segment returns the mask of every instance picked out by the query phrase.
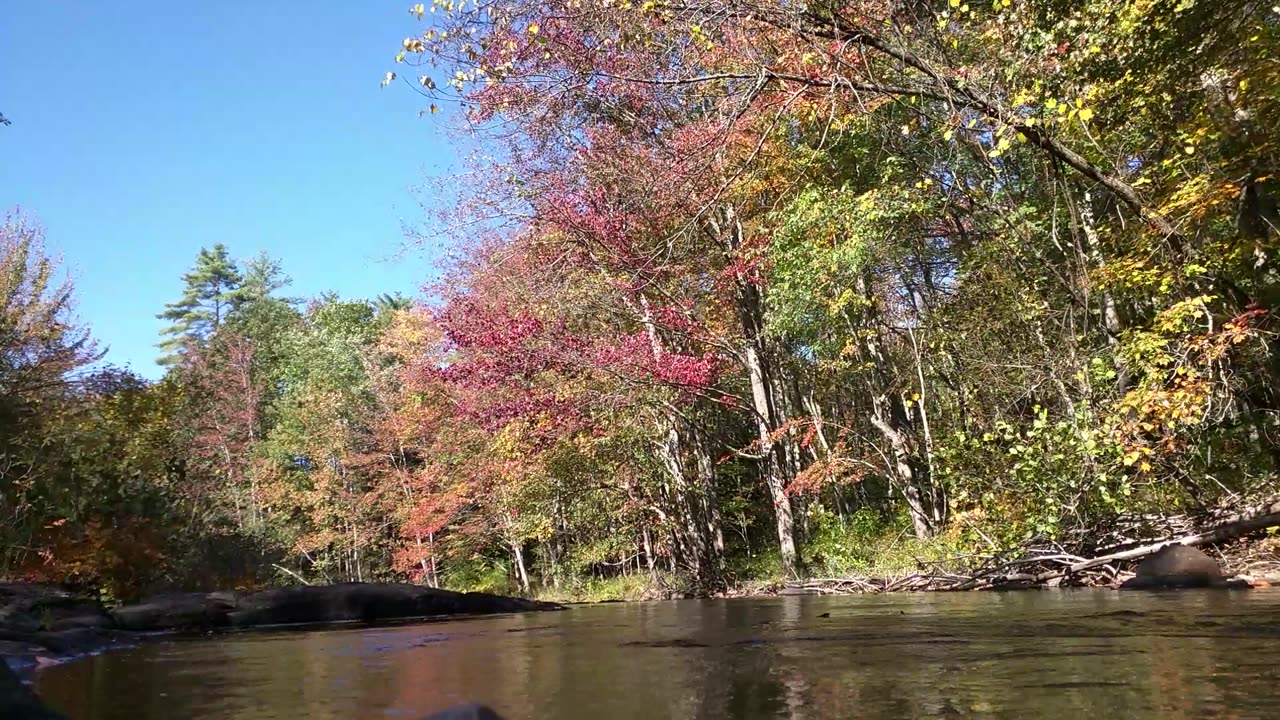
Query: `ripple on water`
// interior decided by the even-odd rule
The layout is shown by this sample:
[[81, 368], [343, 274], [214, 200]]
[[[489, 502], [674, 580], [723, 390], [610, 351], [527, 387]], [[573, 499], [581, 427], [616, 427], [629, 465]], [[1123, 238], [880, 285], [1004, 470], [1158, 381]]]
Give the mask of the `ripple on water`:
[[1234, 594], [1194, 593], [1155, 595], [1083, 592], [998, 595], [984, 593], [833, 598], [800, 597], [577, 607], [554, 615], [520, 615], [415, 626], [230, 636], [200, 641], [166, 641], [50, 669], [39, 677], [39, 690], [72, 720], [138, 720], [180, 718], [219, 720], [416, 718], [467, 701], [487, 703], [512, 720], [563, 718], [869, 718], [875, 720], [936, 717], [1039, 718], [1276, 717], [1280, 694], [1275, 668], [1280, 666], [1280, 593]]

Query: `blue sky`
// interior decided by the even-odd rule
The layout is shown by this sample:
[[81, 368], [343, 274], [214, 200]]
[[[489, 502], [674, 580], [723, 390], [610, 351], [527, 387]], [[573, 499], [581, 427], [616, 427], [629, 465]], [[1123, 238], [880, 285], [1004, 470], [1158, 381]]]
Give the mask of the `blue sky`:
[[45, 226], [48, 244], [63, 255], [76, 279], [80, 316], [110, 350], [106, 360], [156, 378], [157, 313], [180, 294], [180, 278], [201, 247], [224, 241], [240, 259], [264, 250], [280, 258], [294, 281], [292, 295], [309, 296], [331, 289], [346, 297], [369, 297], [391, 291], [413, 293], [430, 278], [432, 263], [421, 252], [387, 262], [403, 245], [403, 226], [424, 220], [413, 189], [430, 175], [445, 173], [454, 160], [439, 119], [418, 117], [422, 99], [404, 86], [378, 87], [404, 37], [416, 30], [406, 2], [391, 0], [218, 0], [214, 2], [7, 0], [0, 24], [0, 109], [14, 124], [0, 128], [0, 209], [19, 208]]

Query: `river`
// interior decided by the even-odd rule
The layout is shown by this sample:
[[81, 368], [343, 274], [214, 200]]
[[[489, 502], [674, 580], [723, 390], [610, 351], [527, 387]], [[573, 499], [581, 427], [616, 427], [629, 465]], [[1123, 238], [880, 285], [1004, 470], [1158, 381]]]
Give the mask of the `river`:
[[511, 720], [539, 718], [872, 718], [977, 717], [1004, 718], [1280, 718], [1280, 591], [1144, 593], [1065, 591], [778, 598], [580, 606], [561, 612], [456, 620], [410, 626], [232, 634], [209, 638], [158, 641], [45, 670], [38, 679], [38, 692], [72, 720], [183, 719], [204, 720], [417, 718], [452, 705], [476, 701], [488, 704]]

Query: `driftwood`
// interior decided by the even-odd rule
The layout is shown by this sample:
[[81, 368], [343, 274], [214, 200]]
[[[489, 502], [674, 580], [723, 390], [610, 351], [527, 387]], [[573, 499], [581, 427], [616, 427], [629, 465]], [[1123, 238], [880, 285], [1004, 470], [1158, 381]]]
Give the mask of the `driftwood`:
[[[1120, 574], [1115, 564], [1143, 558], [1171, 545], [1195, 546], [1216, 543], [1280, 525], [1280, 499], [1275, 499], [1240, 512], [1218, 518], [1206, 529], [1131, 546], [1092, 558], [1086, 558], [1066, 552], [1059, 548], [1036, 551], [1024, 549], [1021, 557], [1003, 561], [991, 556], [987, 566], [965, 573], [953, 573], [941, 571], [911, 573], [896, 577], [862, 577], [820, 578], [766, 587], [763, 591], [781, 594], [826, 594], [875, 593], [901, 591], [954, 591], [1041, 586], [1084, 576], [1098, 583], [1113, 584]], [[1057, 565], [1039, 572], [1020, 572], [1020, 568]]]

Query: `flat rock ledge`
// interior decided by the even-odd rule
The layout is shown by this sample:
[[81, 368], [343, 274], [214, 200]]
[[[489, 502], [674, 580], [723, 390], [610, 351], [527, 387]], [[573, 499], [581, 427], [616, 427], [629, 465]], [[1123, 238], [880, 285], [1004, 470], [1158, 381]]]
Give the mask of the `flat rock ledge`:
[[267, 627], [392, 622], [434, 617], [560, 610], [563, 605], [480, 593], [464, 593], [407, 584], [346, 583], [333, 585], [278, 588], [254, 592], [173, 593], [149, 597], [138, 603], [106, 609], [98, 602], [57, 586], [29, 584], [0, 584], [0, 659], [21, 673], [40, 664], [135, 642], [140, 634], [170, 632], [193, 633]]

